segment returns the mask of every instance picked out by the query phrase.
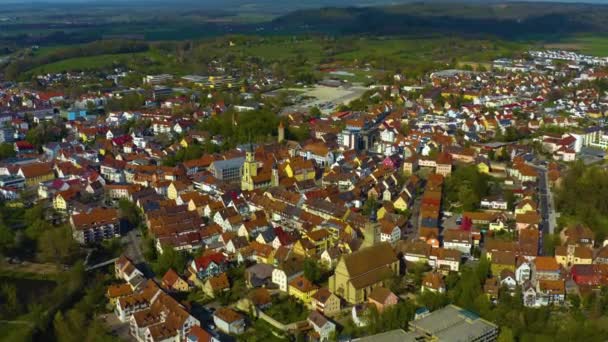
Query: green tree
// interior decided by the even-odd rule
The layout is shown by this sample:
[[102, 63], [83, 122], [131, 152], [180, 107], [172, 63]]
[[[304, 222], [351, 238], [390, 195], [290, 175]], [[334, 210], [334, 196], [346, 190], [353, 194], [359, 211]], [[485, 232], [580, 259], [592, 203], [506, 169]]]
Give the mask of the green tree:
[[316, 259], [308, 258], [304, 260], [304, 276], [309, 280], [314, 283], [319, 281], [321, 279], [322, 273], [319, 265]]
[[157, 261], [153, 265], [153, 269], [155, 273], [159, 276], [163, 275], [171, 268], [178, 272], [182, 272], [185, 268], [187, 264], [188, 258], [186, 254], [182, 252], [176, 251], [172, 248], [164, 248], [163, 253], [159, 255]]
[[44, 231], [38, 240], [38, 255], [41, 260], [48, 262], [53, 262], [68, 263], [72, 261], [78, 252], [78, 247], [72, 236], [70, 227], [65, 226], [61, 226]]
[[0, 145], [0, 159], [15, 157], [16, 153], [12, 144], [8, 143], [3, 143], [1, 144]]

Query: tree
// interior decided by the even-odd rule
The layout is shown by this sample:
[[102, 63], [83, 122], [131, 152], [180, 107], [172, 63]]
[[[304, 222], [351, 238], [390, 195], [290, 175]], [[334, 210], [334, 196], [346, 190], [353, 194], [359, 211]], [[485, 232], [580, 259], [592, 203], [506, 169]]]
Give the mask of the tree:
[[185, 269], [188, 259], [186, 254], [182, 252], [176, 251], [172, 248], [164, 248], [163, 253], [159, 255], [158, 259], [153, 265], [153, 269], [156, 274], [160, 276], [164, 275], [167, 271], [171, 268], [179, 272], [183, 271]]
[[125, 199], [121, 199], [118, 204], [120, 218], [125, 220], [133, 227], [137, 227], [141, 222], [141, 217], [139, 208], [131, 201]]
[[304, 260], [304, 276], [310, 281], [314, 283], [319, 281], [320, 280], [322, 275], [321, 270], [318, 264], [317, 260], [309, 258], [308, 258]]
[[322, 113], [318, 107], [314, 106], [309, 109], [309, 114], [311, 117], [318, 118], [320, 117]]
[[513, 333], [511, 329], [506, 327], [501, 327], [500, 333], [498, 338], [498, 342], [514, 342], [515, 340]]
[[3, 143], [1, 144], [0, 145], [0, 159], [15, 157], [16, 153], [12, 144], [8, 143]]
[[15, 241], [15, 235], [12, 230], [7, 227], [6, 226], [6, 225], [0, 223], [0, 253], [5, 253], [10, 250], [13, 246]]
[[38, 255], [42, 261], [53, 262], [68, 263], [73, 260], [74, 257], [78, 251], [78, 247], [72, 237], [71, 231], [70, 227], [64, 226], [45, 230], [40, 236], [38, 240]]

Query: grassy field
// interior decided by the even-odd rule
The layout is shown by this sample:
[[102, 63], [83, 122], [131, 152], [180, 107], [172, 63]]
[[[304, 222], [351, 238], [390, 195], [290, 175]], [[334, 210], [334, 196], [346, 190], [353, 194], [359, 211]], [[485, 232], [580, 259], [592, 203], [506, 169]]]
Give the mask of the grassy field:
[[608, 57], [608, 36], [590, 35], [582, 35], [564, 39], [557, 42], [543, 45], [545, 48], [556, 49], [574, 50], [589, 55], [601, 57]]

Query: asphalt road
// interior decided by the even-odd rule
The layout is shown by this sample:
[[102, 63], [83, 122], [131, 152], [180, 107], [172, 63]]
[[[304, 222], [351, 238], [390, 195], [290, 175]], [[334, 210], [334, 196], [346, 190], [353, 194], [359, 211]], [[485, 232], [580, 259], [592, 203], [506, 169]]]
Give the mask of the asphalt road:
[[[552, 234], [555, 232], [556, 220], [556, 214], [554, 209], [553, 196], [549, 187], [548, 173], [545, 167], [533, 164], [529, 164], [539, 171], [538, 193], [539, 195], [539, 207], [541, 215], [541, 227], [543, 235], [548, 234]], [[540, 245], [541, 243], [540, 250], [542, 255], [543, 247], [541, 238]]]

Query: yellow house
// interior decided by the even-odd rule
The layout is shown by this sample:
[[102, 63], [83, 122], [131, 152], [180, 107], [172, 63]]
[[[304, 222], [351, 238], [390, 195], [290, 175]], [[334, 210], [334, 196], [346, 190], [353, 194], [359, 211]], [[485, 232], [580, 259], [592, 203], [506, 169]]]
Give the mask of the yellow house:
[[526, 198], [516, 205], [515, 209], [515, 213], [516, 215], [520, 215], [537, 211], [537, 206], [535, 202], [528, 198]]
[[298, 157], [299, 158], [288, 159], [285, 163], [283, 169], [286, 174], [289, 178], [295, 178], [297, 181], [314, 180], [316, 174], [315, 170], [314, 165], [311, 160], [306, 160], [302, 158]]
[[399, 273], [399, 261], [391, 245], [387, 242], [383, 242], [360, 250], [348, 255], [342, 255], [335, 269], [334, 274], [329, 280], [329, 291], [344, 299], [351, 304], [358, 304], [367, 301], [368, 296], [375, 287], [382, 286], [385, 280]]
[[170, 268], [165, 274], [162, 279], [162, 287], [171, 291], [186, 292], [190, 291], [190, 286], [188, 282], [181, 277], [177, 272]]
[[289, 289], [288, 293], [292, 296], [300, 300], [306, 304], [310, 304], [313, 297], [319, 289], [316, 285], [311, 282], [302, 275], [300, 275], [292, 280], [289, 284]]
[[306, 257], [310, 257], [316, 254], [317, 250], [316, 251], [317, 246], [312, 242], [306, 238], [303, 238], [297, 241], [296, 241], [292, 249], [292, 252], [296, 255]]
[[506, 269], [514, 272], [516, 264], [516, 255], [512, 252], [496, 251], [491, 254], [491, 270], [493, 275], [498, 276], [500, 275], [502, 271]]
[[206, 280], [203, 286], [203, 291], [208, 297], [214, 298], [216, 294], [230, 289], [229, 281], [225, 272], [215, 277], [210, 278]]
[[187, 138], [183, 138], [180, 142], [180, 144], [183, 148], [187, 148], [189, 146], [189, 142]]
[[53, 199], [53, 207], [55, 210], [62, 211], [67, 211], [68, 204], [66, 198], [65, 200], [61, 193], [58, 193]]
[[409, 197], [404, 191], [393, 203], [393, 207], [398, 210], [403, 211], [408, 209], [409, 207]]
[[54, 179], [55, 177], [52, 167], [51, 163], [31, 163], [33, 164], [24, 165], [20, 167], [17, 174], [25, 178], [25, 182], [26, 186], [37, 186], [39, 183]]
[[178, 198], [180, 194], [189, 188], [190, 187], [186, 184], [182, 182], [178, 181], [173, 181], [167, 188], [167, 196], [169, 199], [174, 200]]
[[485, 174], [489, 174], [490, 170], [490, 167], [487, 162], [482, 161], [477, 164], [477, 169], [479, 173]]
[[491, 222], [489, 225], [489, 230], [494, 231], [500, 231], [506, 229], [506, 226], [502, 220], [496, 220], [495, 222]]
[[557, 246], [555, 249], [555, 258], [558, 264], [565, 268], [569, 268], [573, 265], [579, 264], [583, 264], [587, 265], [592, 264], [593, 260], [593, 251], [589, 247], [583, 246], [567, 245], [569, 246]]

